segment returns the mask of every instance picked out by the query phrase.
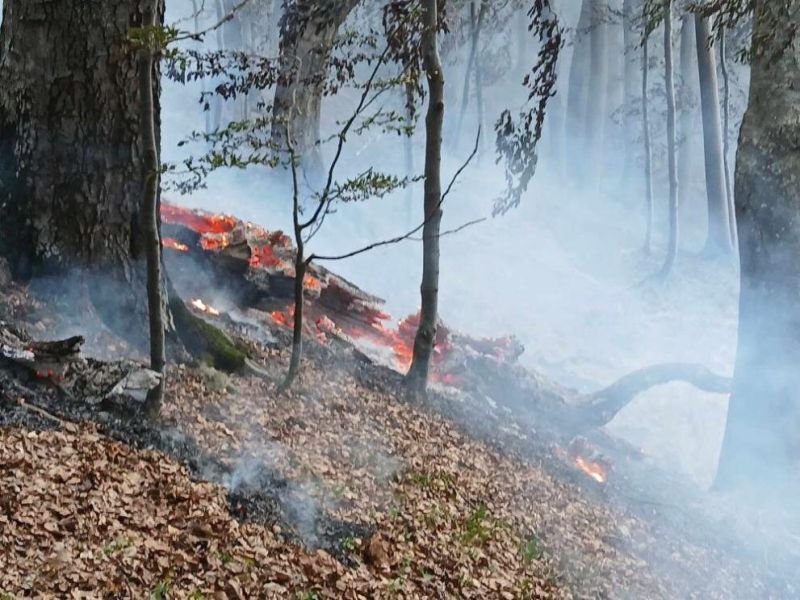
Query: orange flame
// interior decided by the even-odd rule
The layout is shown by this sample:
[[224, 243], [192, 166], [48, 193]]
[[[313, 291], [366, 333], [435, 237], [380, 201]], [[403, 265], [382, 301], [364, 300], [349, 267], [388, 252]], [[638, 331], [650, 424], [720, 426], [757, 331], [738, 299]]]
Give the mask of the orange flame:
[[606, 468], [601, 464], [589, 461], [578, 455], [575, 459], [575, 463], [580, 470], [599, 483], [603, 484], [607, 482], [608, 473]]
[[193, 299], [190, 304], [194, 308], [200, 312], [213, 316], [220, 316], [220, 311], [211, 306], [206, 304], [200, 299]]
[[189, 252], [189, 246], [178, 241], [173, 238], [167, 238], [162, 238], [162, 247], [167, 248], [181, 252]]
[[308, 289], [315, 290], [322, 290], [322, 284], [320, 280], [310, 275], [306, 275], [304, 278], [304, 287]]
[[229, 233], [235, 228], [238, 221], [233, 217], [226, 215], [213, 215], [180, 207], [166, 202], [162, 202], [161, 207], [161, 214], [162, 220], [166, 223], [183, 225], [201, 234], [216, 234]]

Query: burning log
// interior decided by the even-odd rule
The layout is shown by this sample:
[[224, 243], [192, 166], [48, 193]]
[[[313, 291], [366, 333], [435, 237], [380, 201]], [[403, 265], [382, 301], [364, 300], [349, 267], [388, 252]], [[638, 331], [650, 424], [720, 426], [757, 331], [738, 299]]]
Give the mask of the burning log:
[[24, 369], [37, 380], [54, 385], [66, 395], [72, 398], [80, 398], [90, 404], [98, 404], [105, 401], [116, 401], [141, 403], [146, 399], [148, 392], [156, 387], [160, 380], [160, 375], [132, 361], [103, 362], [82, 357], [80, 352], [84, 339], [78, 336], [64, 340], [41, 342], [32, 341], [22, 332], [11, 329], [0, 321], [0, 365]]
[[[197, 277], [195, 269], [200, 261], [210, 267], [211, 285], [226, 292], [237, 306], [258, 309], [269, 313], [276, 324], [290, 329], [294, 324], [293, 293], [295, 254], [291, 240], [280, 231], [270, 232], [262, 227], [227, 216], [186, 209], [164, 202], [161, 207], [165, 234], [170, 242], [164, 246], [171, 250], [167, 255], [172, 276], [176, 283], [188, 297], [197, 297], [207, 290], [209, 282]], [[382, 308], [383, 300], [365, 292], [350, 282], [319, 265], [311, 264], [304, 279], [306, 304], [305, 334], [325, 344], [333, 336], [343, 339], [370, 353], [370, 349], [382, 349], [391, 353], [391, 365], [398, 370], [405, 371], [410, 363], [419, 316], [411, 316], [393, 328], [390, 316]], [[458, 382], [446, 369], [456, 343], [475, 353], [513, 362], [522, 352], [522, 345], [512, 338], [488, 339], [481, 340], [453, 334], [446, 326], [440, 324], [437, 335], [432, 376], [433, 380], [452, 385]], [[194, 306], [203, 314], [214, 316], [203, 304]]]

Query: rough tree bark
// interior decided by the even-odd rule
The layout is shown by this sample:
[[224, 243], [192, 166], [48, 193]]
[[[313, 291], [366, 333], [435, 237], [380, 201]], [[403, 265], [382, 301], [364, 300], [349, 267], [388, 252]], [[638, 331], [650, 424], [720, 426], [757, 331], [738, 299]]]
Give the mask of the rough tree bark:
[[[139, 94], [142, 107], [141, 122], [141, 140], [143, 155], [144, 182], [142, 202], [142, 230], [147, 273], [146, 278], [149, 320], [150, 368], [161, 376], [159, 384], [148, 393], [145, 409], [146, 413], [152, 417], [159, 415], [163, 394], [166, 362], [164, 313], [165, 307], [162, 283], [162, 270], [159, 204], [160, 164], [156, 130], [157, 122], [153, 97], [153, 78], [156, 65], [154, 49], [145, 43], [139, 51]], [[150, 0], [151, 6], [143, 14], [143, 27], [154, 28], [157, 22], [158, 0]]]
[[735, 198], [741, 262], [741, 282], [738, 348], [726, 428], [716, 483], [722, 488], [745, 484], [763, 492], [798, 481], [797, 463], [800, 456], [800, 348], [797, 335], [800, 330], [800, 195], [800, 154], [797, 141], [800, 137], [800, 43], [795, 32], [800, 18], [800, 0], [756, 0], [754, 12], [753, 50], [749, 103], [740, 132], [735, 178]]
[[[152, 73], [152, 112], [142, 100], [138, 54], [130, 41], [130, 30], [141, 26], [153, 0], [119, 3], [96, 0], [69, 0], [58, 4], [12, 0], [5, 3], [0, 42], [0, 80], [8, 83], [0, 88], [0, 253], [10, 258], [17, 278], [57, 274], [48, 281], [73, 285], [75, 279], [62, 276], [78, 272], [100, 318], [119, 335], [142, 348], [147, 347], [146, 259], [147, 219], [141, 210], [149, 172], [153, 172], [152, 140], [146, 142], [143, 115], [151, 113], [156, 141], [156, 164], [160, 139], [159, 69], [155, 63]], [[190, 313], [176, 295], [169, 302], [180, 339], [195, 356], [208, 353], [220, 364], [243, 364], [245, 356], [218, 331]], [[156, 23], [163, 23], [163, 1], [159, 0]]]
[[[142, 26], [144, 13], [153, 0], [140, 0], [120, 4], [97, 0], [65, 0], [59, 3], [6, 0], [0, 38], [0, 142], [0, 253], [7, 255], [17, 277], [79, 269], [86, 277], [103, 272], [103, 285], [89, 287], [106, 321], [140, 339], [145, 328], [146, 309], [129, 291], [144, 288], [141, 205], [145, 171], [145, 150], [140, 142], [143, 105], [138, 90], [137, 54], [129, 49], [129, 28]], [[156, 116], [159, 112], [158, 76], [151, 91]], [[102, 295], [113, 297], [113, 301], [99, 301]], [[163, 19], [163, 5], [157, 19]]]
[[728, 212], [728, 200], [726, 191], [722, 131], [716, 62], [715, 55], [711, 46], [711, 37], [708, 19], [695, 15], [695, 26], [703, 128], [704, 152], [708, 213], [708, 234], [706, 244], [706, 253], [730, 255], [732, 251], [732, 245]]
[[679, 206], [677, 169], [676, 160], [676, 126], [675, 119], [676, 115], [674, 85], [674, 77], [672, 39], [672, 0], [666, 0], [664, 7], [664, 42], [665, 64], [665, 84], [667, 104], [667, 142], [668, 164], [669, 194], [669, 228], [667, 254], [659, 276], [663, 277], [669, 274], [676, 260], [679, 240]]
[[439, 238], [442, 215], [441, 201], [442, 197], [441, 182], [441, 152], [443, 121], [445, 108], [444, 97], [444, 76], [437, 43], [438, 0], [424, 0], [422, 5], [424, 30], [422, 43], [423, 63], [428, 82], [428, 109], [426, 117], [426, 149], [424, 194], [425, 224], [423, 230], [423, 271], [421, 287], [421, 310], [419, 327], [415, 338], [412, 362], [407, 377], [411, 389], [422, 393], [426, 387], [437, 326], [438, 312], [439, 260], [440, 259]]
[[322, 99], [330, 55], [339, 29], [360, 0], [294, 0], [287, 5], [282, 21], [280, 43], [281, 71], [275, 93], [273, 111], [272, 141], [278, 150], [285, 151], [287, 126], [291, 129], [296, 152], [301, 158], [302, 168], [312, 179], [323, 171], [322, 161], [317, 143], [320, 139], [320, 123]]

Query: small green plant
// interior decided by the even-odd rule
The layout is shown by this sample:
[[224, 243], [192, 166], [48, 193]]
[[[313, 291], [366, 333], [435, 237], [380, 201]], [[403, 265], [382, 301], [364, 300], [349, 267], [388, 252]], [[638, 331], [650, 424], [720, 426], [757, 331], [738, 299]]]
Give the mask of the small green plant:
[[169, 581], [163, 580], [156, 585], [150, 593], [150, 600], [167, 600], [171, 585]]
[[390, 581], [388, 588], [388, 592], [395, 594], [399, 594], [403, 589], [405, 585], [405, 577], [401, 575]]
[[410, 481], [419, 487], [435, 491], [450, 492], [455, 486], [455, 478], [449, 473], [445, 471], [437, 471], [432, 473], [416, 472], [411, 473], [409, 477]]
[[131, 546], [133, 542], [132, 537], [119, 537], [112, 542], [106, 545], [103, 549], [103, 554], [108, 557], [112, 555], [121, 550]]
[[350, 552], [354, 552], [358, 547], [360, 545], [360, 541], [356, 538], [352, 536], [346, 536], [342, 541], [342, 547], [346, 550]]
[[205, 600], [205, 595], [200, 591], [199, 590], [195, 590], [188, 596], [188, 600]]
[[233, 562], [234, 558], [232, 554], [225, 550], [220, 550], [217, 555], [224, 566], [232, 562]]
[[4, 591], [0, 591], [0, 600], [15, 600], [13, 595], [9, 593]]
[[462, 542], [467, 545], [483, 545], [491, 536], [491, 530], [486, 523], [489, 514], [485, 505], [481, 504], [478, 508], [473, 511], [466, 521], [464, 527], [464, 532], [462, 536]]
[[304, 592], [298, 592], [295, 596], [297, 600], [319, 600], [319, 596], [316, 592], [312, 591], [308, 591]]
[[543, 554], [540, 541], [535, 535], [530, 535], [523, 543], [520, 550], [521, 555], [524, 562], [529, 563], [541, 558]]

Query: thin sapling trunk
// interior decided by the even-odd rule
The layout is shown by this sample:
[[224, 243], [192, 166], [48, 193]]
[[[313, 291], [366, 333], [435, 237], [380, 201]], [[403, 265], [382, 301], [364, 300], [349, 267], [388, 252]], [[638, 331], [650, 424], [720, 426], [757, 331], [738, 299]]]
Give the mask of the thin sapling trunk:
[[[139, 90], [142, 109], [141, 122], [143, 157], [144, 181], [141, 215], [147, 267], [147, 291], [149, 318], [150, 358], [150, 368], [161, 375], [161, 383], [149, 393], [145, 406], [146, 413], [151, 416], [156, 416], [160, 411], [163, 394], [166, 357], [165, 348], [164, 300], [162, 285], [161, 256], [161, 243], [159, 231], [158, 199], [159, 177], [160, 170], [157, 138], [155, 130], [155, 112], [153, 94], [153, 76], [155, 52], [150, 41], [151, 33], [145, 35], [142, 47], [139, 51]], [[157, 5], [146, 10], [143, 19], [143, 27], [153, 29], [156, 24]]]
[[666, 0], [664, 8], [664, 42], [665, 64], [665, 82], [667, 106], [667, 140], [669, 191], [669, 234], [667, 252], [664, 264], [660, 272], [659, 277], [665, 277], [671, 272], [677, 257], [679, 237], [679, 209], [678, 182], [676, 158], [676, 115], [672, 39], [672, 0]]
[[642, 48], [642, 118], [644, 149], [645, 201], [646, 234], [644, 246], [644, 250], [647, 254], [651, 253], [654, 213], [654, 206], [652, 176], [652, 155], [650, 133], [648, 97], [649, 75], [649, 38], [645, 37]]
[[442, 214], [441, 205], [441, 147], [444, 112], [444, 80], [437, 40], [438, 0], [423, 0], [423, 61], [429, 88], [429, 102], [426, 120], [426, 149], [424, 194], [425, 224], [423, 230], [423, 272], [421, 288], [421, 304], [420, 323], [415, 338], [412, 363], [406, 377], [413, 391], [423, 392], [426, 388], [431, 359], [433, 352], [437, 325], [438, 307], [439, 263], [440, 254], [439, 239]]

